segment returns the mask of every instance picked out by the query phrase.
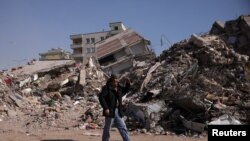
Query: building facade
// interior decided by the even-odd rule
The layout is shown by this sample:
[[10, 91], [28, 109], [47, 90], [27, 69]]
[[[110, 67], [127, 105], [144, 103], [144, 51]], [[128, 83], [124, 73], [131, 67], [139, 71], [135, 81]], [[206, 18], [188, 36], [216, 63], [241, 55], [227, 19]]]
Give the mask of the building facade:
[[115, 22], [109, 24], [111, 30], [109, 31], [98, 32], [82, 34], [72, 35], [70, 37], [71, 41], [72, 39], [71, 49], [73, 50], [73, 54], [72, 55], [73, 59], [77, 61], [78, 62], [82, 62], [82, 60], [84, 65], [90, 56], [95, 56], [96, 50], [95, 44], [104, 40], [122, 31], [126, 30], [126, 28], [123, 24], [122, 22]]

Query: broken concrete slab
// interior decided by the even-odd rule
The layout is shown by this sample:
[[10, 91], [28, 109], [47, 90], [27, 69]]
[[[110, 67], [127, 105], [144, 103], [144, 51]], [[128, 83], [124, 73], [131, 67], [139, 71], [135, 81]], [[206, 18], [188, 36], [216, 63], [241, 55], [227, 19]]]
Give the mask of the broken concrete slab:
[[152, 76], [151, 72], [152, 73], [154, 71], [161, 65], [160, 62], [156, 62], [154, 66], [151, 67], [148, 71], [147, 75], [142, 84], [140, 88], [140, 92], [142, 92], [143, 88], [146, 87]]
[[189, 129], [194, 131], [202, 133], [205, 129], [205, 126], [207, 125], [200, 123], [187, 120], [182, 116], [180, 116], [181, 119], [184, 126]]
[[173, 101], [173, 104], [175, 108], [180, 108], [189, 112], [194, 113], [201, 113], [206, 111], [206, 105], [200, 100], [198, 98], [185, 96], [182, 96], [178, 98]]
[[234, 118], [234, 117], [227, 114], [221, 116], [216, 120], [212, 121], [207, 124], [211, 125], [239, 125], [242, 123], [240, 121]]
[[129, 103], [126, 111], [127, 115], [132, 117], [139, 121], [142, 124], [148, 129], [150, 129], [154, 127], [157, 121], [158, 122], [160, 120], [159, 113], [165, 105], [164, 102], [160, 101], [156, 102], [158, 103], [146, 104], [140, 103]]
[[12, 93], [14, 94], [10, 94], [9, 97], [16, 103], [18, 107], [23, 107], [25, 103], [25, 101], [22, 96], [16, 93]]

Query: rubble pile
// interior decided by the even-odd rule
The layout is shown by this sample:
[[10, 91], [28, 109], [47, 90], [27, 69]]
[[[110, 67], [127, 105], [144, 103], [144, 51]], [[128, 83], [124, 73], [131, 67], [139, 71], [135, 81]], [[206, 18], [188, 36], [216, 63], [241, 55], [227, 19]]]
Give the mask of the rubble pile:
[[[169, 50], [165, 50], [159, 57], [159, 61], [154, 63], [150, 62], [146, 63], [141, 61], [141, 67], [134, 67], [134, 70], [128, 75], [132, 78], [138, 78], [133, 80], [133, 94], [128, 94], [126, 98], [128, 104], [127, 113], [128, 117], [132, 117], [131, 122], [138, 121], [143, 124], [142, 128], [146, 128], [150, 132], [161, 134], [169, 130], [178, 133], [184, 133], [189, 130], [198, 132], [202, 132], [206, 129], [206, 125], [211, 123], [221, 116], [227, 116], [230, 122], [230, 117], [242, 124], [250, 122], [249, 109], [250, 101], [250, 93], [249, 72], [244, 69], [248, 67], [249, 56], [241, 54], [237, 52], [223, 40], [220, 36], [207, 34], [200, 36], [193, 34], [190, 39], [182, 41], [173, 45]], [[216, 124], [223, 124], [221, 121]]]
[[[14, 73], [6, 72], [1, 74], [0, 93], [0, 121], [5, 121], [18, 122], [18, 124], [22, 124], [21, 127], [28, 132], [32, 130], [53, 129], [64, 129], [75, 128], [84, 129], [89, 128], [94, 129], [103, 125], [103, 119], [101, 116], [101, 108], [98, 102], [97, 95], [107, 79], [103, 72], [94, 66], [92, 60], [90, 60], [91, 65], [87, 66], [84, 70], [84, 75], [80, 75], [83, 66], [74, 63], [61, 65], [60, 67], [39, 70], [39, 71], [29, 74], [14, 75]], [[85, 86], [80, 84], [82, 77], [86, 78]]]

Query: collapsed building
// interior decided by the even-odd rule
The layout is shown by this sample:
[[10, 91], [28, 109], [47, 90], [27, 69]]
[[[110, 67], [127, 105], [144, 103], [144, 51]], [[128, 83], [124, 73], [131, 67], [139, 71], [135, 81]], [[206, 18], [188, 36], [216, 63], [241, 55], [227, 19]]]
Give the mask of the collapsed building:
[[124, 26], [122, 22], [115, 22], [110, 24], [111, 31], [98, 32], [82, 34], [72, 35], [70, 37], [73, 42], [71, 46], [73, 50], [73, 58], [78, 62], [83, 62], [83, 65], [87, 64], [87, 60], [92, 56], [96, 58], [106, 73], [121, 73], [130, 69], [133, 65], [133, 61], [140, 60], [147, 58], [153, 59], [155, 56], [151, 49], [149, 47], [151, 41], [147, 40], [135, 31], [132, 29], [128, 29]]
[[[86, 129], [87, 128], [94, 129], [102, 125], [103, 118], [99, 117], [101, 110], [97, 98], [97, 94], [105, 83], [106, 77], [102, 71], [92, 65], [86, 68], [86, 85], [82, 86], [79, 82], [81, 78], [80, 73], [81, 66], [74, 61], [70, 60], [65, 60], [63, 61], [37, 61], [30, 65], [25, 66], [21, 69], [14, 71], [1, 73], [0, 90], [0, 122], [2, 130], [10, 127], [10, 125], [15, 125], [16, 130], [20, 130], [22, 132], [30, 132], [34, 130], [38, 130], [49, 129], [53, 130], [57, 129], [82, 128]], [[99, 124], [93, 124], [94, 119], [99, 121]], [[89, 64], [93, 64], [90, 61]], [[10, 79], [10, 81], [6, 80]]]
[[100, 64], [105, 72], [116, 73], [120, 74], [128, 70], [133, 67], [133, 62], [136, 61], [154, 58], [154, 54], [152, 52], [148, 47], [149, 41], [144, 39], [144, 38], [133, 30], [131, 29], [127, 29], [127, 30], [113, 36], [103, 41], [96, 44], [97, 51], [96, 53], [96, 57], [97, 57]]
[[[250, 86], [249, 55], [241, 51], [237, 45], [233, 45], [228, 42], [227, 34], [219, 34], [214, 32], [214, 25], [210, 33], [202, 35], [193, 34], [190, 39], [187, 39], [174, 44], [170, 49], [163, 51], [161, 55], [155, 60], [141, 60], [133, 61], [133, 66], [130, 71], [122, 74], [119, 79], [122, 83], [124, 77], [130, 77], [132, 84], [131, 91], [123, 97], [125, 117], [129, 130], [142, 133], [150, 132], [156, 134], [167, 134], [172, 132], [180, 134], [192, 135], [192, 133], [203, 133], [209, 124], [250, 124]], [[65, 62], [50, 61], [50, 65], [41, 65], [43, 61], [35, 63], [16, 71], [2, 73], [0, 78], [0, 123], [2, 130], [8, 130], [8, 126], [3, 126], [14, 124], [21, 127], [20, 131], [29, 132], [33, 130], [54, 129], [81, 129], [79, 130], [102, 128], [104, 119], [101, 115], [102, 111], [97, 97], [108, 76], [95, 63], [94, 59], [90, 58], [87, 62], [85, 69], [85, 83], [81, 84], [82, 75], [80, 71], [84, 68], [76, 62], [68, 60]], [[103, 42], [98, 43], [98, 46], [105, 46], [105, 50], [98, 50], [103, 53], [98, 54], [100, 58], [100, 63], [106, 63], [111, 66], [103, 69], [113, 69], [112, 64], [116, 65], [115, 61], [125, 61], [126, 57], [114, 60], [115, 56], [119, 56], [108, 51], [108, 47], [116, 47], [116, 44], [123, 44], [127, 43], [133, 52], [133, 46], [127, 42], [126, 37], [132, 37], [128, 41], [140, 39], [139, 41], [144, 41], [132, 30], [128, 30], [123, 33], [114, 35], [108, 39], [113, 46], [108, 46]], [[126, 47], [122, 47], [116, 50], [122, 54], [126, 54], [123, 52], [131, 52]], [[247, 36], [249, 31], [244, 34], [232, 33], [238, 41], [239, 36]], [[110, 58], [101, 60], [109, 55], [113, 55], [113, 59]], [[224, 33], [228, 30], [233, 30], [230, 28], [222, 28]], [[238, 24], [237, 28], [242, 29], [243, 24]], [[245, 16], [244, 20], [250, 16]], [[144, 48], [136, 48], [143, 50]]]
[[236, 51], [249, 56], [250, 55], [250, 51], [249, 47], [250, 43], [250, 16], [248, 15], [242, 15], [237, 18], [238, 19], [228, 21], [226, 22], [216, 21], [210, 31], [210, 34], [213, 34], [221, 36], [225, 42], [232, 46]]

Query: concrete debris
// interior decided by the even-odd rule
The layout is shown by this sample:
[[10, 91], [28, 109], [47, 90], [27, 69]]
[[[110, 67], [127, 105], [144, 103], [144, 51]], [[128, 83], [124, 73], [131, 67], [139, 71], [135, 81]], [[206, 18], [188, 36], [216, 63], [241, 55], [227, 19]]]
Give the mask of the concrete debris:
[[33, 77], [33, 81], [39, 80], [38, 79], [38, 74], [34, 74]]
[[207, 125], [200, 123], [194, 122], [186, 120], [183, 116], [180, 116], [181, 119], [183, 124], [185, 127], [194, 131], [200, 132], [200, 133], [204, 131], [205, 130], [205, 126]]
[[24, 96], [25, 95], [31, 94], [32, 90], [31, 88], [28, 88], [21, 90], [21, 92]]
[[[199, 35], [193, 34], [192, 33], [191, 38], [189, 41], [193, 43], [198, 47], [206, 46], [210, 45], [210, 42], [208, 42], [212, 40], [210, 39], [206, 39], [198, 36]], [[211, 39], [213, 40], [215, 39]]]
[[160, 95], [161, 90], [159, 89], [152, 89], [154, 90], [150, 90], [149, 93], [152, 94], [152, 97], [156, 97], [159, 93]]
[[146, 76], [146, 77], [143, 82], [140, 88], [140, 92], [142, 92], [143, 88], [146, 87], [152, 76], [152, 74], [151, 73], [160, 66], [160, 64], [158, 61], [155, 65], [150, 68]]
[[24, 100], [22, 96], [16, 93], [12, 94], [10, 94], [9, 97], [14, 101], [17, 106], [22, 108], [24, 105]]
[[232, 116], [226, 114], [221, 116], [218, 118], [219, 119], [213, 121], [208, 124], [210, 125], [239, 125], [242, 123], [238, 120], [237, 120]]
[[129, 103], [127, 108], [126, 111], [126, 112], [129, 117], [133, 118], [133, 120], [140, 122], [141, 126], [144, 127], [149, 130], [150, 129], [155, 127], [156, 121], [157, 123], [160, 119], [160, 117], [159, 113], [163, 108], [165, 104], [163, 103], [165, 102], [158, 101], [160, 102], [150, 104], [146, 104], [140, 103], [142, 104], [136, 103]]
[[31, 80], [32, 82], [31, 77], [29, 77], [21, 81], [19, 81], [19, 87], [22, 87], [26, 84], [31, 82]]
[[[153, 131], [157, 125], [161, 125], [166, 130], [171, 130], [180, 133], [186, 132], [185, 128], [197, 132], [203, 132], [206, 124], [226, 113], [233, 115], [238, 120], [249, 125], [249, 109], [247, 105], [249, 104], [249, 68], [249, 54], [243, 53], [235, 46], [232, 47], [230, 44], [237, 44], [239, 40], [239, 36], [229, 36], [230, 43], [222, 36], [225, 34], [218, 36], [213, 33], [210, 34], [198, 35], [194, 34], [188, 39], [174, 44], [170, 49], [166, 50], [156, 59], [159, 62], [147, 63], [146, 61], [142, 63], [143, 65], [138, 66], [139, 62], [135, 63], [133, 71], [128, 76], [131, 78], [138, 78], [136, 79], [132, 79], [132, 94], [129, 94], [125, 97], [128, 104], [128, 109], [134, 109], [127, 113], [129, 118], [132, 114], [135, 118], [135, 121], [140, 121], [145, 123], [146, 115], [144, 111], [139, 109], [149, 109], [147, 108], [137, 108], [140, 106], [133, 106], [140, 103], [147, 104], [153, 102], [160, 102], [164, 101], [166, 105], [160, 112], [156, 112], [156, 115], [160, 115], [160, 120], [156, 120], [149, 124], [146, 130]], [[219, 26], [222, 30], [215, 31], [218, 33], [229, 30], [232, 28], [224, 29], [223, 30], [224, 26]], [[135, 104], [128, 103], [129, 99]], [[237, 20], [244, 20], [246, 17], [239, 19]], [[236, 35], [233, 31], [231, 35]], [[163, 110], [165, 113], [161, 114]]]
[[60, 83], [60, 85], [61, 87], [69, 82], [69, 79], [66, 79]]
[[182, 96], [179, 98], [175, 98], [177, 99], [173, 100], [173, 106], [176, 108], [182, 109], [192, 113], [201, 113], [206, 111], [206, 107], [204, 103], [197, 98], [195, 97], [186, 97]]
[[[101, 118], [101, 109], [97, 102], [98, 102], [97, 95], [103, 85], [105, 84], [106, 78], [100, 69], [96, 68], [94, 63], [85, 68], [86, 74], [85, 85], [81, 85], [81, 72], [83, 67], [80, 67], [71, 63], [65, 62], [65, 64], [59, 61], [60, 65], [56, 65], [57, 61], [52, 61], [56, 67], [49, 68], [47, 65], [39, 70], [35, 68], [36, 71], [32, 71], [32, 67], [37, 67], [37, 65], [29, 65], [30, 73], [23, 73], [16, 75], [15, 71], [12, 71], [13, 75], [0, 75], [2, 80], [7, 78], [11, 81], [6, 84], [3, 80], [0, 84], [0, 112], [1, 120], [5, 120], [8, 118], [14, 119], [18, 117], [23, 122], [29, 122], [26, 124], [28, 129], [47, 129], [48, 127], [52, 128], [70, 128], [87, 123], [86, 129], [95, 129], [103, 124], [104, 118]], [[88, 113], [85, 120], [81, 119], [82, 112], [86, 111], [88, 108], [93, 110], [86, 113]], [[25, 121], [27, 116], [28, 121]], [[23, 69], [26, 69], [25, 65]]]
[[[175, 44], [170, 48], [162, 52], [160, 56], [154, 59], [147, 59], [140, 61], [133, 61], [133, 67], [127, 72], [122, 74], [118, 79], [123, 82], [125, 78], [130, 78], [132, 84], [131, 89], [123, 98], [124, 102], [123, 108], [127, 125], [130, 130], [138, 131], [139, 133], [170, 134], [189, 134], [189, 132], [204, 132], [206, 124], [250, 124], [250, 81], [249, 44], [250, 37], [249, 16], [245, 15], [235, 20], [223, 23], [216, 22], [209, 33], [201, 35], [193, 34], [190, 39], [186, 39]], [[97, 96], [109, 76], [102, 71], [92, 56], [86, 66], [70, 61], [54, 61], [48, 62], [44, 61], [36, 61], [19, 69], [0, 73], [0, 121], [19, 119], [15, 124], [22, 123], [27, 130], [38, 129], [54, 129], [61, 128], [65, 129], [76, 128], [85, 130], [90, 129], [102, 128], [104, 123], [101, 106], [98, 102]]]

